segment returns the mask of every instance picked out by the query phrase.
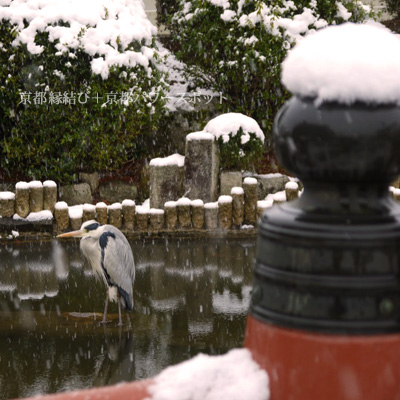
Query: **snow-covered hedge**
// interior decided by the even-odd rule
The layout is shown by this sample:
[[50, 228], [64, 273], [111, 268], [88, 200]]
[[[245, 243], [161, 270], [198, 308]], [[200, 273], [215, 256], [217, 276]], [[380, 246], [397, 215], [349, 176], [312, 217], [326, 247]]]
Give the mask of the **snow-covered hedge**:
[[157, 30], [147, 18], [141, 0], [0, 0], [0, 125], [1, 133], [0, 158], [1, 168], [10, 174], [17, 172], [36, 178], [44, 176], [62, 181], [72, 180], [78, 170], [111, 170], [119, 167], [125, 162], [141, 155], [144, 150], [142, 136], [153, 133], [159, 122], [165, 103], [163, 74], [157, 69], [158, 57], [154, 39]]
[[220, 92], [227, 99], [221, 104], [224, 112], [233, 111], [250, 115], [258, 121], [265, 133], [269, 133], [276, 112], [288, 96], [282, 87], [280, 81], [280, 66], [289, 49], [308, 32], [325, 27], [330, 24], [337, 24], [347, 21], [360, 22], [370, 15], [370, 8], [355, 0], [330, 1], [319, 0], [180, 0], [180, 7], [178, 12], [170, 18], [169, 26], [176, 44], [182, 48], [178, 56], [191, 67], [191, 73], [195, 75], [197, 84], [202, 87], [207, 84]]
[[204, 132], [210, 133], [214, 136], [219, 148], [220, 156], [220, 167], [224, 170], [254, 170], [254, 164], [261, 160], [263, 154], [265, 137], [258, 123], [253, 119], [240, 113], [225, 113], [209, 121], [204, 128]]

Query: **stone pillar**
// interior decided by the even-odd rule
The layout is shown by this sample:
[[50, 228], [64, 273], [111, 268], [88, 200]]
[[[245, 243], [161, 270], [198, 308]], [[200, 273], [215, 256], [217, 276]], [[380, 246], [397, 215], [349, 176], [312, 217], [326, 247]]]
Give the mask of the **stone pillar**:
[[122, 227], [122, 207], [121, 203], [114, 203], [108, 207], [108, 213], [109, 223], [119, 229]]
[[286, 192], [285, 191], [281, 191], [272, 195], [273, 201], [273, 205], [285, 203], [287, 200], [286, 196]]
[[68, 206], [66, 202], [57, 202], [55, 205], [55, 214], [56, 228], [57, 232], [62, 232], [68, 229], [69, 225], [69, 217]]
[[289, 201], [297, 199], [299, 196], [299, 187], [296, 181], [290, 181], [286, 183], [285, 188], [286, 197], [287, 201]]
[[241, 225], [242, 225], [244, 218], [244, 191], [242, 187], [235, 187], [231, 189], [232, 205], [232, 221], [233, 225], [237, 227]]
[[15, 212], [15, 194], [11, 192], [5, 191], [7, 192], [0, 192], [0, 216], [2, 217], [9, 218], [13, 217], [13, 216]]
[[30, 211], [29, 206], [29, 185], [25, 182], [18, 182], [15, 186], [15, 210], [18, 215], [22, 218], [24, 218], [28, 216]]
[[177, 215], [177, 205], [175, 201], [170, 201], [165, 203], [164, 207], [165, 215], [165, 220], [166, 228], [169, 230], [175, 230], [177, 225], [178, 216]]
[[250, 224], [255, 225], [257, 221], [257, 191], [258, 183], [255, 178], [246, 177], [243, 182], [244, 196], [244, 218], [246, 223]]
[[135, 225], [138, 231], [140, 231], [144, 232], [148, 230], [149, 214], [149, 210], [141, 206], [137, 206], [135, 211], [136, 213], [136, 221]]
[[155, 209], [151, 208], [149, 212], [150, 220], [150, 230], [154, 232], [157, 232], [164, 228], [164, 210], [160, 209]]
[[54, 213], [54, 208], [57, 201], [58, 194], [57, 193], [57, 186], [55, 182], [51, 180], [46, 180], [48, 181], [43, 182], [43, 208], [44, 210], [48, 210]]
[[205, 228], [210, 230], [213, 229], [217, 229], [218, 225], [218, 202], [210, 202], [212, 203], [207, 203], [204, 205], [205, 219]]
[[182, 193], [184, 161], [185, 157], [178, 154], [173, 155], [165, 158], [158, 158], [151, 160], [149, 172], [150, 174], [150, 204], [151, 208], [162, 209], [166, 201], [173, 201], [181, 197]]
[[83, 222], [91, 220], [94, 220], [96, 217], [96, 206], [95, 206], [91, 204], [84, 204], [83, 207], [82, 220]]
[[241, 187], [242, 185], [242, 173], [239, 171], [222, 171], [220, 174], [220, 195], [231, 195], [231, 191], [233, 187]]
[[218, 182], [219, 160], [218, 148], [215, 142], [215, 138], [212, 134], [204, 132], [195, 132], [186, 136], [185, 158], [184, 177], [184, 191], [190, 199], [201, 199], [206, 202], [216, 201], [218, 194]]
[[133, 230], [134, 228], [135, 212], [135, 202], [132, 200], [125, 199], [122, 203], [123, 226], [125, 230]]
[[230, 196], [220, 196], [218, 200], [219, 216], [219, 226], [224, 229], [228, 229], [231, 227], [232, 223], [232, 197]]
[[183, 197], [183, 198], [178, 199], [177, 204], [178, 222], [181, 229], [189, 229], [192, 227], [191, 216], [191, 202], [192, 201], [187, 198]]
[[263, 200], [261, 201], [257, 201], [257, 220], [259, 220], [264, 212], [268, 209], [273, 205], [273, 201], [271, 200]]
[[96, 204], [96, 216], [97, 222], [98, 222], [102, 225], [104, 225], [108, 223], [108, 210], [107, 206], [104, 202], [100, 202]]
[[203, 229], [204, 227], [204, 218], [205, 220], [204, 213], [204, 203], [202, 200], [198, 199], [197, 200], [193, 200], [191, 205], [192, 207], [192, 219], [193, 227], [196, 229]]
[[43, 186], [41, 182], [39, 181], [32, 181], [27, 185], [29, 185], [30, 193], [30, 212], [38, 212], [43, 210]]
[[72, 230], [79, 230], [82, 224], [83, 208], [84, 207], [80, 205], [76, 205], [74, 206], [70, 206], [68, 209], [70, 221], [70, 223]]

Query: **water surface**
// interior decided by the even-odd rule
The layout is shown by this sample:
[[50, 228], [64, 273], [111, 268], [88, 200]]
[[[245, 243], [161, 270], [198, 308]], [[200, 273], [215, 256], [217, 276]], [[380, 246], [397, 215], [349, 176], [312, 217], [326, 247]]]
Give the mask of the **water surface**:
[[96, 281], [90, 266], [85, 263], [80, 253], [78, 241], [16, 243], [0, 246], [0, 399], [6, 399], [106, 385], [151, 377], [170, 365], [183, 361], [199, 353], [220, 354], [242, 345], [252, 282], [252, 268], [256, 240], [187, 240], [131, 241], [136, 264], [136, 280], [134, 288], [134, 311], [123, 315], [124, 327], [118, 327], [118, 311], [115, 302], [109, 305], [109, 324], [100, 324], [105, 298], [105, 290], [102, 282]]

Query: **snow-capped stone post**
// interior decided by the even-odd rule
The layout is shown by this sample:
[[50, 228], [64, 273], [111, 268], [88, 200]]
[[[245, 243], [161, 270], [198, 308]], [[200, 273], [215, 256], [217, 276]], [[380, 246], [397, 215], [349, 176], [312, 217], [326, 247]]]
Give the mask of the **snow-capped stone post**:
[[215, 142], [215, 137], [211, 133], [203, 132], [195, 132], [187, 135], [186, 138], [184, 176], [184, 191], [186, 196], [191, 199], [201, 199], [206, 202], [216, 201], [218, 196], [218, 183], [219, 161], [218, 149]]
[[121, 203], [114, 203], [108, 207], [108, 214], [109, 224], [110, 224], [120, 229], [122, 226], [122, 207]]
[[257, 221], [257, 204], [258, 196], [257, 194], [258, 182], [256, 178], [246, 177], [243, 182], [244, 198], [244, 219], [246, 223], [250, 224], [255, 225]]
[[166, 201], [173, 201], [181, 197], [182, 193], [184, 161], [185, 157], [178, 154], [175, 154], [168, 157], [152, 159], [150, 162], [150, 167], [149, 171], [150, 177], [150, 204], [151, 208], [162, 209]]
[[232, 197], [227, 195], [223, 195], [218, 198], [219, 217], [219, 224], [220, 228], [224, 229], [228, 229], [231, 228], [232, 224]]
[[[384, 28], [370, 24], [359, 25], [350, 23], [326, 28], [304, 38], [290, 51], [282, 66], [282, 82], [294, 95], [282, 108], [275, 119], [273, 134], [276, 154], [282, 166], [304, 183], [304, 191], [298, 200], [277, 205], [264, 212], [260, 221], [254, 273], [254, 285], [247, 325], [245, 345], [262, 368], [271, 372], [270, 389], [274, 400], [338, 399], [367, 400], [396, 398], [399, 393], [400, 369], [400, 204], [391, 198], [389, 186], [400, 173], [400, 42], [397, 36]], [[293, 354], [301, 354], [300, 360]]]
[[96, 204], [96, 219], [100, 224], [104, 225], [108, 223], [108, 210], [107, 206], [104, 202], [100, 202]]
[[29, 204], [29, 187], [28, 183], [24, 182], [18, 182], [15, 186], [15, 212], [22, 218], [24, 218], [28, 216], [30, 211]]
[[196, 229], [203, 229], [204, 227], [204, 218], [205, 220], [204, 213], [204, 203], [201, 199], [196, 199], [191, 202], [192, 218], [193, 227]]
[[54, 213], [54, 208], [57, 201], [58, 194], [57, 191], [57, 185], [54, 181], [50, 180], [46, 180], [48, 181], [43, 182], [43, 208], [44, 210], [48, 210]]
[[176, 201], [169, 201], [164, 204], [165, 217], [165, 221], [166, 227], [169, 230], [173, 230], [176, 228], [177, 224], [178, 217], [177, 212], [177, 206]]
[[157, 232], [163, 229], [164, 225], [164, 219], [165, 213], [163, 209], [156, 209], [152, 208], [149, 212], [150, 227], [150, 231]]
[[218, 202], [209, 202], [211, 203], [207, 203], [204, 205], [205, 219], [205, 228], [209, 230], [213, 230], [218, 228]]
[[68, 210], [71, 228], [73, 230], [79, 230], [82, 224], [83, 214], [83, 207], [79, 205], [74, 206], [68, 207]]
[[285, 188], [286, 200], [289, 201], [297, 199], [299, 196], [299, 187], [297, 182], [293, 181], [290, 181], [286, 183]]
[[2, 217], [9, 218], [13, 216], [15, 212], [15, 194], [12, 192], [7, 191], [5, 192], [0, 192], [0, 216]]
[[122, 204], [123, 226], [125, 230], [129, 230], [130, 231], [134, 229], [135, 211], [135, 203], [133, 200], [125, 199], [122, 203]]
[[141, 232], [146, 232], [148, 228], [149, 220], [149, 210], [142, 206], [137, 206], [135, 209], [135, 224], [136, 230], [140, 231]]
[[87, 204], [87, 203], [83, 205], [82, 216], [82, 222], [85, 222], [91, 220], [95, 220], [96, 216], [96, 206], [91, 204]]
[[244, 218], [244, 191], [242, 187], [234, 187], [231, 189], [232, 205], [232, 222], [234, 226], [238, 227], [242, 225]]
[[67, 203], [62, 201], [63, 202], [58, 202], [55, 204], [55, 208], [54, 212], [56, 224], [56, 231], [59, 233], [64, 231], [68, 229], [69, 225], [69, 216], [68, 207]]
[[191, 200], [187, 198], [183, 197], [183, 198], [178, 199], [177, 204], [178, 224], [181, 230], [182, 229], [189, 229], [192, 227], [191, 214]]
[[38, 212], [43, 210], [43, 184], [39, 181], [32, 181], [28, 183], [30, 191], [30, 212]]

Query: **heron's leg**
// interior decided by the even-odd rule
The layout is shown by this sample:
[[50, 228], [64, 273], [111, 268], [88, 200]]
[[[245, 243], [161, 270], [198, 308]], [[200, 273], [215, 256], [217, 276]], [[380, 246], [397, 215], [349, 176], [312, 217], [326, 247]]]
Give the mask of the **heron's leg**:
[[102, 324], [107, 323], [107, 314], [109, 298], [108, 288], [106, 294], [105, 306], [104, 310]]
[[117, 296], [118, 307], [119, 315], [119, 324], [117, 325], [122, 326], [123, 326], [122, 320], [121, 305], [120, 293], [118, 291]]

